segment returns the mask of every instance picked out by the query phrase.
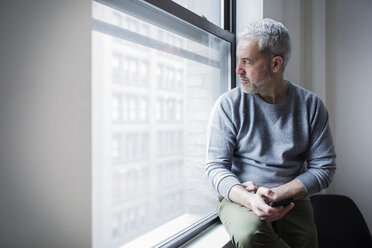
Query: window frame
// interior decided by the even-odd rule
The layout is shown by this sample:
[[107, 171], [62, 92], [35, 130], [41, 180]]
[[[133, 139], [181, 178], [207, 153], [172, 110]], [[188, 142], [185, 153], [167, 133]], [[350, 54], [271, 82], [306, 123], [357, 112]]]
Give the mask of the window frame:
[[[236, 78], [235, 74], [236, 60], [236, 0], [221, 0], [222, 11], [223, 19], [223, 28], [220, 27], [212, 23], [205, 18], [200, 16], [178, 4], [170, 0], [142, 0], [146, 2], [187, 22], [230, 43], [231, 43], [231, 88], [236, 88]], [[99, 0], [105, 2], [108, 0]]]
[[[142, 4], [154, 7], [159, 10], [166, 12], [178, 18], [187, 23], [197, 27], [226, 41], [231, 44], [230, 54], [231, 52], [230, 61], [230, 88], [236, 88], [236, 82], [235, 70], [236, 64], [236, 0], [220, 0], [222, 16], [222, 28], [216, 25], [186, 8], [170, 0], [128, 0], [124, 1], [116, 0], [93, 0], [95, 1], [119, 10], [124, 12], [128, 4], [132, 4], [133, 2]], [[187, 228], [172, 236], [160, 243], [153, 246], [156, 247], [165, 247], [169, 248], [178, 247], [186, 243], [211, 226], [219, 221], [217, 213], [215, 211]], [[93, 26], [97, 27], [97, 23], [93, 22]]]

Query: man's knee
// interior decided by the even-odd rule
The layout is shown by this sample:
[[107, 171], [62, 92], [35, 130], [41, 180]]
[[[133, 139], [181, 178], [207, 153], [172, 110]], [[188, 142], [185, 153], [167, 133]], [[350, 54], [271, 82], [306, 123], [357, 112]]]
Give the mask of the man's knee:
[[251, 222], [249, 226], [244, 226], [246, 227], [242, 228], [234, 233], [232, 235], [231, 239], [235, 246], [239, 248], [245, 248], [256, 247], [256, 244], [261, 242], [260, 241], [264, 235], [261, 235], [264, 233], [265, 225], [267, 225], [268, 224], [262, 221], [258, 220], [254, 222]]
[[254, 233], [251, 232], [241, 231], [232, 236], [232, 242], [236, 247], [241, 248], [246, 248], [253, 247], [253, 239]]

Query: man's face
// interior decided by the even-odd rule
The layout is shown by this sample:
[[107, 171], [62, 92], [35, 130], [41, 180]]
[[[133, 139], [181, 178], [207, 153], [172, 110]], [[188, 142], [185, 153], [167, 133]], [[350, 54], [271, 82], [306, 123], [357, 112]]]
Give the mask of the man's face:
[[236, 69], [236, 73], [239, 74], [242, 83], [242, 87], [245, 92], [250, 93], [258, 93], [270, 86], [271, 75], [270, 70], [270, 65], [266, 58], [259, 53], [259, 49], [258, 42], [254, 40], [243, 39], [239, 41], [236, 52], [238, 60], [238, 64]]

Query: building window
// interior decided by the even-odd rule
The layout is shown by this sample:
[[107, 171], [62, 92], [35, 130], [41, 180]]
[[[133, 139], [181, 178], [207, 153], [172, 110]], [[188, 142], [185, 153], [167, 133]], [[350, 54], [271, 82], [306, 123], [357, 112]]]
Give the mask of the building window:
[[232, 63], [232, 40], [228, 41], [161, 11], [145, 1], [127, 1], [121, 6], [107, 5], [103, 3], [93, 2], [93, 24], [92, 38], [93, 74], [92, 79], [93, 93], [93, 247], [150, 247], [179, 232], [211, 213], [215, 211], [216, 196], [208, 182], [204, 170], [207, 122], [210, 110], [217, 97], [229, 88]]
[[221, 6], [221, 0], [202, 0], [204, 1], [196, 0], [172, 0], [175, 2], [192, 11], [201, 16], [205, 18], [216, 25], [222, 27], [222, 23]]

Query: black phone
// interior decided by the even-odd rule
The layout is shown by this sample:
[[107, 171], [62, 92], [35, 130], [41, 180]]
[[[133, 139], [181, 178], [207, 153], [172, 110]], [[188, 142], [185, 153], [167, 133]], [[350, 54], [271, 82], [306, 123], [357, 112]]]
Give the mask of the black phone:
[[292, 201], [293, 203], [293, 199], [292, 197], [290, 198], [284, 199], [279, 201], [273, 202], [270, 203], [270, 206], [273, 207], [282, 206], [286, 206], [290, 204]]

